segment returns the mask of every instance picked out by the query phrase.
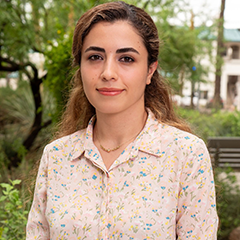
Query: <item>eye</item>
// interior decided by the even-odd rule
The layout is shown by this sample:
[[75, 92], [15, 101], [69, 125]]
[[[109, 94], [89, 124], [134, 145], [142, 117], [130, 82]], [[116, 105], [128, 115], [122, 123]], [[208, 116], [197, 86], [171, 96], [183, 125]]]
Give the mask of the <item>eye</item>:
[[88, 57], [88, 59], [92, 61], [102, 60], [103, 58], [99, 55], [95, 54]]
[[123, 62], [129, 63], [130, 62], [134, 62], [134, 59], [132, 57], [127, 56], [120, 58], [120, 60], [118, 61]]

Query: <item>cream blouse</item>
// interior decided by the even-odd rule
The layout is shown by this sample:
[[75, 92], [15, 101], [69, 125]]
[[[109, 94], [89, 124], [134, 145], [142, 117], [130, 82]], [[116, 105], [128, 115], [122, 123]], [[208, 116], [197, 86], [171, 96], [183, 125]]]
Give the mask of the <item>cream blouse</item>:
[[185, 239], [211, 240], [216, 239], [218, 222], [216, 207], [214, 182], [210, 158], [206, 146], [202, 140], [191, 134], [158, 122], [150, 111], [145, 127], [139, 135], [121, 154], [107, 171], [98, 150], [93, 143], [92, 137], [93, 127], [93, 118], [87, 128], [57, 140], [46, 146], [42, 157], [37, 178], [34, 197], [27, 224], [27, 240], [54, 240], [58, 239], [67, 240], [83, 239], [90, 240], [125, 239], [176, 239], [180, 240]]

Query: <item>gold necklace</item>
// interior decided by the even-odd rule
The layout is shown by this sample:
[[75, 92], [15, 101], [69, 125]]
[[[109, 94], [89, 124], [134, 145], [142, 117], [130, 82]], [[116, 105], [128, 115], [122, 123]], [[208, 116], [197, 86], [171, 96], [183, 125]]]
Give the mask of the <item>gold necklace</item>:
[[97, 135], [96, 133], [96, 137], [100, 145], [101, 149], [107, 152], [108, 153], [109, 153], [118, 149], [126, 143], [133, 139], [139, 135], [139, 132], [138, 134], [125, 142], [119, 145], [118, 146], [111, 149], [109, 148], [105, 148], [100, 142], [97, 136]]
[[111, 149], [107, 148], [104, 147], [104, 145], [103, 147], [99, 141], [100, 145], [100, 147], [105, 151], [108, 153], [109, 153], [116, 150], [120, 148], [121, 145], [119, 145], [116, 147]]

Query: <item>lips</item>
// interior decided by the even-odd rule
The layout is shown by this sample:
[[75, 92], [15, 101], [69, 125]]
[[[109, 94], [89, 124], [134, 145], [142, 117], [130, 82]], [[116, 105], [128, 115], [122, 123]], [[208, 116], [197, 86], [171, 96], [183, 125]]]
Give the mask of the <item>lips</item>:
[[101, 94], [105, 96], [115, 96], [120, 94], [124, 91], [123, 89], [111, 88], [100, 88], [96, 90]]

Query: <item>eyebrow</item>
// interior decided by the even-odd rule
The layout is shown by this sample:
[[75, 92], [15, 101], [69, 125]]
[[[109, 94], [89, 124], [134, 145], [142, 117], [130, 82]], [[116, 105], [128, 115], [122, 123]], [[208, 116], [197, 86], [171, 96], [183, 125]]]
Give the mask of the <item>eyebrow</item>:
[[92, 51], [105, 52], [105, 49], [99, 47], [93, 46], [91, 46], [85, 50], [85, 52]]
[[[122, 53], [133, 52], [139, 54], [139, 52], [135, 49], [131, 47], [127, 47], [129, 48], [122, 48], [117, 50], [116, 53]], [[94, 46], [91, 46], [85, 50], [85, 52], [92, 51], [96, 51], [105, 53], [105, 49], [103, 48], [98, 47]]]
[[122, 48], [117, 50], [116, 53], [120, 53], [133, 52], [139, 54], [139, 52], [135, 49], [130, 47], [128, 48]]

